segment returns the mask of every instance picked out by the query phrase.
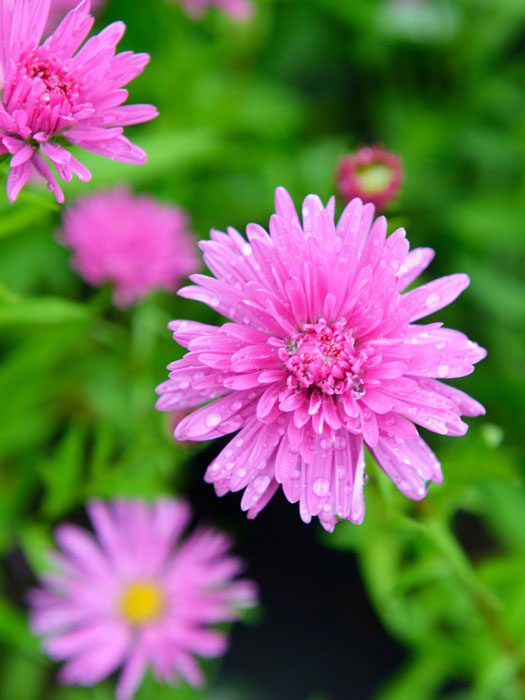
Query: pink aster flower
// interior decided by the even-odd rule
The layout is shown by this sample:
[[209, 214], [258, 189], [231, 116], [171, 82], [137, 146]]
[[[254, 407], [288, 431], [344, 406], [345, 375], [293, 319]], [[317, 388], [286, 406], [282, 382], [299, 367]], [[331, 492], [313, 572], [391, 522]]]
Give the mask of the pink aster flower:
[[134, 195], [124, 187], [98, 193], [80, 200], [66, 210], [61, 238], [62, 242], [74, 251], [73, 266], [90, 285], [98, 285], [111, 281], [115, 285], [114, 300], [117, 306], [131, 305], [153, 289], [175, 290], [187, 274], [198, 265], [193, 237], [188, 231], [188, 218], [180, 208], [161, 204], [147, 195]]
[[44, 178], [60, 203], [64, 201], [64, 196], [46, 158], [52, 163], [63, 180], [70, 181], [74, 173], [83, 181], [89, 180], [92, 174], [62, 144], [63, 140], [114, 160], [142, 164], [146, 159], [145, 153], [123, 136], [123, 126], [148, 121], [158, 115], [155, 107], [148, 105], [123, 105], [128, 93], [123, 87], [141, 72], [149, 59], [148, 54], [135, 54], [131, 51], [115, 54], [115, 48], [126, 28], [122, 22], [114, 22], [79, 48], [92, 26], [94, 19], [89, 13], [90, 0], [84, 0], [65, 17], [55, 32], [39, 45], [48, 17], [51, 0], [2, 0], [0, 14], [0, 154], [12, 154], [6, 192], [13, 202], [33, 172]]
[[414, 323], [452, 302], [470, 283], [466, 274], [454, 274], [403, 292], [430, 262], [434, 252], [427, 248], [410, 249], [402, 228], [388, 236], [385, 217], [374, 220], [374, 207], [354, 198], [335, 225], [333, 197], [325, 208], [317, 196], [311, 195], [304, 200], [301, 223], [288, 193], [280, 187], [276, 193], [276, 214], [270, 218], [270, 234], [254, 223], [247, 227], [248, 241], [231, 227], [227, 234], [212, 230], [211, 241], [201, 242], [205, 262], [216, 278], [196, 274], [190, 278], [196, 285], [180, 289], [179, 295], [206, 303], [231, 320], [219, 327], [179, 319], [169, 324], [176, 341], [190, 350], [183, 358], [169, 365], [170, 378], [158, 387], [157, 409], [169, 411], [213, 400], [181, 421], [174, 432], [178, 440], [206, 440], [239, 431], [208, 468], [204, 479], [214, 484], [218, 495], [245, 489], [240, 506], [253, 518], [268, 502], [280, 484], [289, 502], [299, 502], [301, 518], [308, 523], [314, 515], [331, 532], [338, 518], [358, 523], [363, 520], [364, 444], [394, 483], [408, 498], [421, 499], [427, 492], [427, 481], [442, 482], [440, 463], [418, 433], [417, 425], [441, 434], [462, 435], [468, 430], [460, 415], [474, 416], [484, 413], [483, 406], [462, 392], [438, 380], [468, 375], [486, 352], [461, 333], [434, 322], [422, 325]]
[[61, 552], [53, 552], [57, 572], [42, 576], [41, 587], [30, 593], [32, 629], [39, 635], [44, 635], [44, 650], [56, 661], [66, 661], [59, 678], [64, 684], [94, 685], [123, 665], [115, 697], [125, 700], [133, 696], [149, 664], [160, 682], [176, 683], [181, 675], [191, 686], [201, 686], [205, 680], [193, 656], [214, 657], [224, 654], [228, 642], [223, 633], [208, 626], [238, 619], [240, 608], [254, 606], [256, 593], [254, 584], [247, 580], [232, 580], [242, 569], [242, 561], [228, 553], [231, 543], [227, 537], [213, 530], [199, 529], [180, 542], [181, 534], [190, 519], [190, 508], [184, 503], [172, 500], [162, 500], [152, 504], [136, 501], [117, 500], [109, 504], [93, 501], [87, 507], [95, 532], [95, 536], [72, 524], [61, 524], [55, 533]]
[[250, 19], [253, 15], [254, 9], [250, 0], [180, 0], [180, 1], [188, 15], [195, 18], [199, 18], [203, 17], [207, 10], [211, 7], [216, 7], [226, 13], [233, 19], [237, 21], [245, 21]]
[[344, 200], [348, 202], [355, 197], [359, 197], [365, 202], [372, 203], [380, 210], [396, 197], [401, 186], [403, 173], [401, 159], [393, 153], [377, 146], [362, 146], [356, 153], [343, 157], [339, 165], [337, 175], [337, 182], [339, 190]]

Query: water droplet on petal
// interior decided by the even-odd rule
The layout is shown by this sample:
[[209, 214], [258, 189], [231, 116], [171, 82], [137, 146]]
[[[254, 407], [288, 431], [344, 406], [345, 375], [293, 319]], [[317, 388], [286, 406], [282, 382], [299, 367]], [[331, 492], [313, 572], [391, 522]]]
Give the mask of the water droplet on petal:
[[270, 477], [266, 476], [261, 476], [256, 478], [253, 482], [253, 487], [257, 493], [262, 494], [267, 488], [270, 482]]
[[448, 376], [450, 369], [448, 365], [440, 365], [437, 372], [439, 377], [444, 377]]
[[336, 475], [338, 479], [342, 479], [345, 478], [347, 472], [347, 468], [344, 466], [339, 466], [336, 466]]
[[425, 303], [428, 308], [432, 308], [436, 306], [439, 302], [440, 298], [438, 294], [434, 292], [432, 292], [427, 298]]
[[339, 450], [342, 450], [346, 448], [347, 442], [345, 438], [341, 436], [337, 436], [335, 439], [335, 448]]
[[316, 495], [320, 497], [326, 496], [329, 490], [329, 485], [330, 487], [329, 481], [325, 478], [318, 478], [313, 484], [313, 490]]
[[221, 417], [219, 414], [215, 413], [211, 413], [206, 416], [205, 421], [206, 426], [211, 428], [215, 427], [221, 423]]

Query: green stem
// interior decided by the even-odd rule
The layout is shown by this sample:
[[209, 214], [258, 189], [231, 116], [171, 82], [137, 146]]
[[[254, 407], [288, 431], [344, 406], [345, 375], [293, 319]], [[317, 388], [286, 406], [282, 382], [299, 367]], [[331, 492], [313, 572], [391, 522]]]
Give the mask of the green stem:
[[431, 542], [440, 552], [452, 571], [470, 596], [487, 629], [503, 652], [517, 669], [517, 677], [525, 698], [525, 669], [523, 655], [519, 646], [508, 633], [500, 618], [500, 612], [503, 607], [501, 600], [490, 591], [480, 582], [476, 572], [451, 530], [444, 523], [434, 520], [429, 520], [423, 530]]

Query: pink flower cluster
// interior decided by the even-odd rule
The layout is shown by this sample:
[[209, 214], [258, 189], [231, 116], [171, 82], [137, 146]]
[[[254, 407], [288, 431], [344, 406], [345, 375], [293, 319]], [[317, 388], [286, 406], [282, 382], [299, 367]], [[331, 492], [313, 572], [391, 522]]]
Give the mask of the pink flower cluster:
[[52, 163], [63, 180], [70, 181], [75, 174], [84, 182], [91, 178], [90, 172], [61, 144], [60, 139], [111, 159], [140, 165], [146, 161], [146, 154], [123, 135], [124, 126], [153, 119], [158, 113], [152, 105], [123, 105], [128, 94], [123, 87], [143, 70], [149, 59], [148, 54], [134, 54], [130, 50], [116, 55], [115, 49], [125, 30], [123, 22], [115, 22], [81, 46], [93, 24], [89, 0], [84, 0], [65, 17], [55, 32], [39, 45], [49, 14], [50, 0], [4, 0], [0, 9], [0, 153], [11, 153], [11, 168], [7, 183], [7, 194], [12, 203], [33, 173], [42, 176], [60, 203], [65, 198], [46, 158]]
[[209, 8], [216, 7], [228, 15], [233, 19], [239, 21], [244, 21], [249, 20], [253, 15], [254, 9], [251, 0], [179, 0], [190, 17], [198, 18], [202, 17]]
[[55, 533], [61, 551], [53, 552], [56, 571], [42, 577], [41, 587], [30, 593], [33, 631], [45, 637], [44, 648], [53, 659], [66, 662], [59, 678], [66, 684], [94, 685], [123, 665], [116, 693], [118, 700], [127, 700], [133, 696], [149, 664], [160, 681], [175, 684], [182, 675], [192, 686], [201, 686], [204, 678], [193, 656], [213, 657], [223, 654], [227, 645], [225, 634], [208, 626], [239, 619], [239, 609], [255, 605], [256, 589], [251, 580], [233, 580], [243, 569], [240, 559], [229, 554], [231, 543], [227, 537], [213, 530], [198, 529], [181, 542], [181, 535], [190, 518], [190, 509], [184, 502], [164, 500], [148, 505], [143, 502], [118, 500], [108, 504], [96, 501], [88, 503], [88, 511], [95, 530], [95, 537], [76, 525], [62, 524]]
[[66, 210], [61, 237], [62, 242], [73, 250], [73, 265], [90, 285], [100, 285], [106, 282], [115, 283], [114, 300], [117, 306], [131, 305], [154, 289], [175, 290], [186, 275], [198, 264], [192, 234], [188, 233], [188, 218], [181, 209], [168, 205], [162, 205], [148, 195], [133, 195], [127, 188], [118, 188], [111, 191], [98, 193], [80, 200]]
[[451, 303], [470, 282], [465, 274], [452, 274], [404, 292], [429, 263], [435, 253], [427, 248], [410, 249], [402, 228], [387, 236], [386, 218], [374, 219], [374, 206], [355, 199], [348, 204], [338, 222], [334, 222], [334, 198], [325, 207], [314, 194], [304, 199], [301, 222], [286, 190], [276, 190], [276, 214], [270, 218], [269, 234], [255, 223], [247, 226], [248, 241], [232, 228], [226, 233], [212, 230], [210, 241], [200, 242], [206, 264], [215, 277], [192, 275], [194, 285], [179, 290], [181, 296], [208, 304], [229, 320], [220, 327], [180, 319], [169, 324], [176, 341], [190, 351], [169, 366], [170, 378], [158, 387], [157, 409], [170, 411], [209, 402], [179, 422], [174, 434], [178, 440], [206, 440], [238, 432], [208, 468], [205, 479], [214, 484], [218, 495], [245, 489], [240, 506], [254, 518], [281, 485], [289, 502], [299, 502], [301, 518], [307, 523], [315, 515], [330, 532], [339, 518], [361, 523], [364, 515], [364, 444], [401, 491], [412, 500], [425, 497], [428, 481], [442, 482], [440, 464], [420, 435], [417, 426], [445, 435], [464, 435], [468, 426], [460, 418], [485, 413], [481, 404], [441, 380], [468, 375], [487, 352], [460, 332], [444, 327], [441, 322], [415, 323]]

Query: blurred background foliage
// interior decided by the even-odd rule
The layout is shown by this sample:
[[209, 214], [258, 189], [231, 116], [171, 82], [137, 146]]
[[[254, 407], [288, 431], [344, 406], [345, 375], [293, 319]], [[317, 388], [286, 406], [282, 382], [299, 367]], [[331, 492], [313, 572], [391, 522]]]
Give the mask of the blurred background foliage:
[[[158, 104], [161, 117], [148, 125], [128, 129], [130, 137], [148, 151], [148, 165], [136, 168], [81, 153], [93, 173], [92, 183], [65, 185], [66, 204], [83, 193], [124, 182], [189, 210], [197, 237], [206, 237], [210, 228], [269, 221], [274, 187], [284, 184], [298, 201], [312, 191], [325, 199], [334, 192], [334, 169], [340, 156], [362, 143], [379, 143], [402, 156], [406, 179], [400, 196], [388, 213], [392, 226], [405, 225], [412, 245], [432, 246], [437, 253], [428, 278], [463, 270], [471, 276], [471, 287], [438, 319], [463, 330], [490, 351], [473, 376], [453, 383], [485, 403], [487, 416], [474, 422], [466, 438], [427, 437], [442, 461], [446, 481], [417, 505], [402, 497], [369, 459], [365, 524], [340, 523], [331, 537], [310, 524], [312, 558], [326, 548], [336, 548], [341, 567], [325, 573], [321, 595], [330, 603], [330, 578], [341, 576], [348, 556], [356, 558], [367, 594], [387, 638], [404, 649], [393, 676], [382, 673], [380, 660], [365, 662], [363, 673], [379, 669], [366, 688], [349, 671], [344, 689], [329, 684], [301, 690], [302, 665], [287, 669], [286, 700], [361, 700], [519, 700], [525, 698], [525, 516], [523, 410], [525, 387], [525, 230], [525, 3], [513, 0], [258, 0], [255, 21], [240, 26], [215, 10], [202, 22], [191, 21], [178, 5], [158, 0], [109, 0], [96, 26], [121, 18], [129, 27], [119, 48], [151, 53], [151, 65], [130, 87], [130, 101]], [[122, 495], [152, 497], [167, 493], [186, 493], [218, 446], [199, 458], [198, 448], [174, 443], [168, 417], [153, 411], [154, 386], [165, 378], [165, 364], [181, 355], [165, 325], [173, 317], [217, 321], [202, 305], [157, 293], [127, 312], [112, 308], [109, 289], [91, 290], [69, 269], [69, 254], [57, 241], [61, 212], [45, 189], [25, 189], [13, 207], [0, 197], [0, 486], [0, 500], [2, 692], [5, 700], [110, 700], [112, 683], [92, 689], [59, 689], [54, 672], [27, 628], [23, 598], [32, 581], [30, 569], [42, 572], [54, 525], [63, 518], [81, 518], [81, 506], [88, 497]], [[238, 511], [238, 498], [230, 495], [213, 506], [216, 519], [237, 534], [240, 552], [266, 561], [281, 530], [279, 498], [259, 517], [270, 536], [250, 549], [251, 524]], [[228, 681], [211, 682], [204, 696], [213, 700], [277, 697], [236, 667]], [[197, 693], [184, 686], [175, 692], [146, 681], [137, 700], [194, 697]], [[360, 632], [361, 619], [349, 594], [342, 615]], [[293, 509], [291, 544], [306, 536], [294, 505]], [[253, 646], [264, 668], [267, 646]], [[282, 591], [290, 584], [283, 569]]]

